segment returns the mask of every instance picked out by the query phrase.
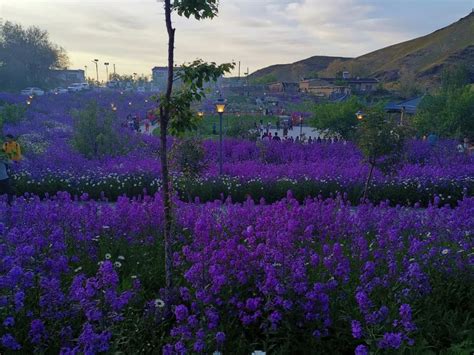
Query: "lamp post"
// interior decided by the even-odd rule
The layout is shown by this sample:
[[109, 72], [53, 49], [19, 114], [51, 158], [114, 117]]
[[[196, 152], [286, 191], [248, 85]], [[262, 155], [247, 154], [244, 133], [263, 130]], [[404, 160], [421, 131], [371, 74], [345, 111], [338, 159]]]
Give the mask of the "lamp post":
[[99, 82], [99, 78], [98, 65], [99, 59], [95, 59], [92, 61], [96, 66], [96, 78], [98, 84]]
[[106, 82], [110, 81], [109, 80], [108, 67], [110, 63], [108, 62], [104, 62], [104, 64], [106, 68]]
[[299, 122], [300, 120], [300, 141], [302, 138], [303, 122], [303, 118], [300, 114]]
[[226, 104], [224, 99], [220, 98], [215, 102], [215, 105], [216, 111], [219, 115], [219, 132], [220, 140], [219, 161], [219, 175], [222, 176], [223, 174], [223, 151], [222, 120], [223, 114], [225, 110]]
[[358, 110], [360, 111], [356, 112], [356, 114], [355, 114], [358, 120], [360, 121], [364, 119], [365, 115], [362, 111]]
[[88, 76], [87, 69], [88, 69], [87, 65], [84, 66], [85, 70], [85, 75], [86, 81]]

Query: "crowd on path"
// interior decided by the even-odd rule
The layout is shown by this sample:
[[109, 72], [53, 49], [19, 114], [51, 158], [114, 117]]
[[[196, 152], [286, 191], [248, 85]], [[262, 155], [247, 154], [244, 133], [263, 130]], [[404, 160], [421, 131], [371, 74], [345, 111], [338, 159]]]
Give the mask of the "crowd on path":
[[158, 123], [158, 119], [152, 110], [149, 110], [143, 119], [138, 112], [134, 114], [130, 113], [127, 115], [126, 119], [122, 124], [122, 128], [127, 128], [131, 130], [140, 133], [152, 134], [152, 128]]

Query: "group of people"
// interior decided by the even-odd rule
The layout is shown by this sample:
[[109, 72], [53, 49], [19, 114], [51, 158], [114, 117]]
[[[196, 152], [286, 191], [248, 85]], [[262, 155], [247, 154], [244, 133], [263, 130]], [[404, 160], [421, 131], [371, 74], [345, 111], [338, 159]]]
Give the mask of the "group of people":
[[297, 143], [308, 144], [331, 144], [336, 143], [340, 141], [345, 142], [344, 140], [340, 140], [336, 137], [328, 138], [321, 138], [319, 135], [316, 139], [310, 136], [306, 139], [305, 135], [294, 137], [285, 135], [282, 137], [280, 136], [277, 130], [273, 135], [271, 131], [267, 131], [269, 132], [264, 132], [260, 139], [263, 141], [272, 141]]
[[145, 133], [149, 133], [152, 126], [156, 123], [157, 119], [154, 113], [151, 110], [147, 112], [145, 119], [141, 118], [139, 113], [133, 114], [128, 114], [125, 121], [122, 125], [124, 128], [128, 128], [139, 133], [142, 133], [142, 125]]
[[458, 152], [469, 156], [474, 155], [474, 143], [469, 140], [471, 139], [467, 138], [464, 138], [459, 144], [457, 147]]
[[21, 147], [19, 143], [15, 141], [13, 136], [10, 134], [5, 135], [5, 141], [2, 146], [2, 150], [0, 153], [0, 195], [7, 194], [7, 202], [10, 206], [13, 199], [13, 195], [10, 178], [10, 170], [11, 164], [20, 162], [22, 158]]

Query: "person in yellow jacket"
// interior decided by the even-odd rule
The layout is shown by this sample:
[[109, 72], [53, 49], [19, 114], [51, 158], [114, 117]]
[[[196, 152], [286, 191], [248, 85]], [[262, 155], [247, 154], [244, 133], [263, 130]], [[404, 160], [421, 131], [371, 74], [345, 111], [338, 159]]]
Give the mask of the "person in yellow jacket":
[[17, 162], [21, 160], [22, 158], [21, 152], [21, 148], [18, 142], [15, 141], [13, 136], [11, 134], [7, 134], [9, 135], [6, 135], [6, 141], [3, 145], [3, 150], [12, 161]]

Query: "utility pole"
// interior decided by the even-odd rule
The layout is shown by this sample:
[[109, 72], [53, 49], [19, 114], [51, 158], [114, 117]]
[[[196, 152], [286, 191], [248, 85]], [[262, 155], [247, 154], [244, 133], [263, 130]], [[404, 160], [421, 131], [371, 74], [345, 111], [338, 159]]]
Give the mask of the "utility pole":
[[110, 63], [108, 62], [104, 62], [104, 64], [106, 68], [106, 82], [110, 81], [109, 80], [108, 67]]
[[98, 84], [99, 82], [99, 78], [98, 65], [99, 59], [95, 59], [92, 61], [96, 66], [96, 78]]
[[238, 64], [238, 78], [240, 82], [241, 72], [241, 61], [239, 61]]

